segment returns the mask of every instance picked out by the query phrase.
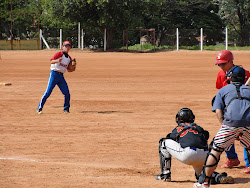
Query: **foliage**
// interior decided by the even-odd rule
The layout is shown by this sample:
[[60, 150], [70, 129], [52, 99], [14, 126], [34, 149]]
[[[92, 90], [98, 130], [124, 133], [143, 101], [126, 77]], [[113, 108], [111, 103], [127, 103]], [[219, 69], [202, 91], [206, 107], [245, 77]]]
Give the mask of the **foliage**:
[[[218, 42], [223, 42], [225, 26], [229, 26], [230, 37], [236, 38], [233, 42], [240, 41], [240, 45], [249, 45], [249, 24], [250, 0], [153, 0], [52, 0], [39, 0], [40, 10], [39, 14], [40, 26], [46, 38], [50, 38], [51, 40], [58, 41], [59, 29], [63, 29], [63, 40], [67, 39], [77, 44], [78, 21], [85, 32], [85, 36], [84, 41], [86, 45], [103, 47], [103, 33], [105, 29], [107, 33], [107, 48], [122, 47], [123, 30], [141, 28], [145, 29], [156, 28], [156, 40], [157, 46], [174, 46], [176, 41], [175, 36], [176, 28], [180, 28], [180, 44], [184, 46], [195, 46], [199, 44], [199, 36], [200, 28], [203, 28], [204, 42], [207, 45], [214, 45]], [[33, 38], [38, 36], [38, 14], [34, 13], [21, 14], [16, 12], [38, 12], [38, 0], [13, 0], [13, 12], [12, 16], [13, 22], [13, 38]], [[10, 22], [11, 18], [10, 9], [10, 1], [6, 0], [0, 1], [0, 34], [1, 39], [10, 37]], [[138, 41], [138, 36], [132, 36], [131, 41]], [[2, 33], [6, 33], [4, 37]]]
[[[184, 29], [189, 29], [186, 31], [190, 31], [190, 33], [185, 33], [188, 37], [180, 39], [182, 43], [186, 43], [191, 42], [188, 40], [194, 40], [195, 36], [191, 29], [198, 31], [200, 28], [204, 28], [204, 36], [206, 36], [206, 41], [210, 44], [214, 44], [216, 41], [221, 40], [223, 24], [220, 19], [213, 11], [214, 8], [217, 8], [208, 0], [166, 0], [161, 2], [161, 4], [155, 2], [155, 5], [151, 5], [152, 9], [146, 17], [148, 21], [147, 27], [157, 28], [157, 45], [163, 45], [167, 44], [168, 39], [165, 39], [166, 36], [169, 35], [169, 29], [177, 28]], [[213, 30], [222, 30], [219, 32], [213, 32]]]
[[[211, 28], [216, 29], [222, 29], [222, 23], [217, 15], [211, 11], [214, 7], [209, 0], [176, 0], [122, 0], [124, 1], [116, 0], [57, 0], [48, 3], [48, 1], [42, 0], [47, 14], [42, 21], [46, 22], [51, 24], [48, 26], [58, 27], [58, 23], [63, 20], [66, 26], [70, 19], [72, 23], [80, 22], [83, 27], [86, 31], [86, 36], [90, 36], [89, 31], [95, 31], [98, 27], [102, 33], [106, 28], [107, 34], [107, 47], [109, 48], [118, 46], [122, 46], [122, 34], [124, 29], [149, 28], [156, 28], [158, 45], [168, 44], [167, 32], [175, 27], [190, 29], [197, 29], [201, 27], [205, 28], [204, 31], [210, 31], [210, 32], [205, 33], [207, 42], [212, 44], [221, 39], [221, 35], [217, 33], [211, 32]], [[194, 34], [190, 33], [188, 37], [181, 37], [183, 44], [189, 43], [196, 40]], [[102, 41], [103, 35], [96, 35], [98, 41]], [[87, 39], [91, 41], [93, 36]], [[131, 40], [137, 40], [132, 38]]]
[[31, 38], [38, 37], [38, 7], [37, 0], [25, 0], [27, 1], [21, 0], [12, 0], [12, 7], [11, 6], [10, 1], [6, 0], [4, 0], [0, 2], [0, 12], [1, 10], [0, 19], [0, 33], [3, 35], [0, 35], [0, 39], [5, 39], [10, 38], [11, 34], [11, 19], [12, 21], [12, 35], [13, 39], [25, 38]]
[[219, 9], [218, 10], [218, 14], [225, 23], [228, 28], [231, 41], [238, 44], [243, 46], [248, 45], [249, 45], [250, 37], [250, 30], [249, 32], [250, 26], [250, 0], [214, 0], [214, 2], [218, 5]]
[[[124, 1], [116, 0], [72, 0], [67, 8], [68, 12], [68, 16], [73, 20], [76, 20], [82, 23], [84, 27], [89, 30], [95, 28], [99, 28], [101, 32], [104, 32], [104, 29], [106, 29], [107, 35], [107, 48], [111, 48], [112, 43], [114, 38], [117, 40], [121, 41], [122, 37], [122, 33], [124, 29], [130, 28], [141, 27], [141, 23], [143, 23], [142, 11], [144, 10], [146, 3], [147, 5], [147, 0], [122, 0]], [[118, 41], [113, 41], [116, 43]], [[121, 42], [118, 44], [121, 45]]]

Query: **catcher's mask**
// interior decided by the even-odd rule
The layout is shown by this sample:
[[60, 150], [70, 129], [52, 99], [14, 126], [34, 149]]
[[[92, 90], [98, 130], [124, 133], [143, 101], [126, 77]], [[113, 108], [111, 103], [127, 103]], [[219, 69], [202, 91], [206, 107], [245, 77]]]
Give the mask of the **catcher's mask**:
[[176, 117], [176, 122], [179, 126], [180, 123], [193, 123], [195, 119], [195, 115], [193, 114], [192, 110], [191, 110], [188, 108], [182, 108], [177, 112]]
[[[245, 71], [242, 67], [238, 66], [236, 66], [232, 67], [229, 71], [227, 71], [226, 75], [227, 79], [231, 79], [229, 78], [231, 78], [232, 82], [239, 82], [243, 84], [245, 80]], [[230, 80], [226, 81], [230, 83], [230, 81], [228, 81]]]

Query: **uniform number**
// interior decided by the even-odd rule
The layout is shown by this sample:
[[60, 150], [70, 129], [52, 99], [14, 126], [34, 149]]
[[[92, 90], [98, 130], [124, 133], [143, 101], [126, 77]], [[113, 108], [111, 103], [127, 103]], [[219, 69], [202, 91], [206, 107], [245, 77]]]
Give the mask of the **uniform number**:
[[[185, 130], [183, 133], [180, 134], [180, 137], [183, 137], [189, 133], [187, 132], [193, 132], [193, 134], [198, 134], [198, 132], [194, 130], [190, 129]], [[184, 127], [180, 127], [177, 131], [178, 132], [180, 132], [184, 129]]]

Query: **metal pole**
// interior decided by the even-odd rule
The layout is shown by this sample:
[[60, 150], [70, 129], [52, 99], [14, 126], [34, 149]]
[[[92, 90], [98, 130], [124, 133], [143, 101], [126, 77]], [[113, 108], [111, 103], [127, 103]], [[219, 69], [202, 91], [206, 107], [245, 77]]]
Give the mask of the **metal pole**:
[[227, 26], [225, 29], [225, 49], [228, 50], [228, 37]]
[[12, 0], [11, 1], [11, 34], [10, 38], [12, 41], [12, 20], [13, 22], [12, 17]]
[[106, 51], [106, 27], [104, 30], [104, 51]]
[[62, 46], [62, 29], [60, 29], [60, 42], [59, 47], [61, 50]]
[[82, 51], [84, 48], [84, 33], [82, 28], [82, 39], [81, 37], [82, 41], [81, 40], [82, 47]]
[[78, 24], [78, 48], [80, 48], [80, 21]]
[[128, 49], [128, 29], [126, 32], [126, 41], [127, 51]]
[[202, 52], [203, 48], [203, 28], [201, 28], [200, 31], [200, 49]]
[[123, 48], [124, 46], [124, 29], [123, 31]]
[[141, 50], [142, 52], [142, 48], [141, 37], [141, 29], [140, 32], [140, 44]]
[[50, 49], [49, 45], [48, 44], [44, 38], [42, 34], [42, 30], [40, 30], [40, 34], [43, 41], [47, 48]]
[[177, 52], [179, 49], [179, 32], [177, 27], [176, 32], [176, 46], [177, 50], [176, 48]]
[[[38, 31], [39, 35], [41, 35], [40, 34], [39, 30], [40, 32], [40, 26], [39, 21], [40, 23], [39, 19], [40, 21], [39, 13], [40, 15], [39, 4], [39, 0], [38, 1]], [[39, 38], [41, 37], [39, 36]]]
[[40, 50], [42, 50], [42, 30], [40, 28], [39, 32], [40, 46]]
[[155, 50], [155, 28], [153, 31], [154, 44], [154, 52]]

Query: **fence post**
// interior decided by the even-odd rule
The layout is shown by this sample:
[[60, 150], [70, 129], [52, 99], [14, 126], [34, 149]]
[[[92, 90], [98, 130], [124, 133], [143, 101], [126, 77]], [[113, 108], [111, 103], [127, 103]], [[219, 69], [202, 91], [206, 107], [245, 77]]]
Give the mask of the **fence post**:
[[40, 50], [42, 50], [42, 30], [40, 28], [40, 35], [39, 33], [40, 43]]
[[179, 49], [179, 32], [177, 27], [176, 32], [176, 46], [177, 50], [176, 48], [177, 52]]
[[228, 50], [228, 37], [227, 26], [225, 29], [225, 49]]
[[104, 30], [104, 51], [106, 51], [106, 27]]
[[62, 29], [60, 29], [60, 42], [59, 47], [61, 50], [62, 44]]
[[78, 24], [78, 47], [80, 50], [80, 21]]
[[44, 43], [49, 50], [50, 48], [48, 44], [44, 38], [42, 34], [42, 30], [40, 28], [40, 35]]
[[202, 52], [203, 48], [203, 28], [201, 28], [200, 31], [200, 49]]
[[82, 51], [84, 47], [84, 37], [85, 33], [83, 32], [83, 28], [82, 31], [82, 36], [81, 40], [82, 38], [81, 44], [82, 42]]

